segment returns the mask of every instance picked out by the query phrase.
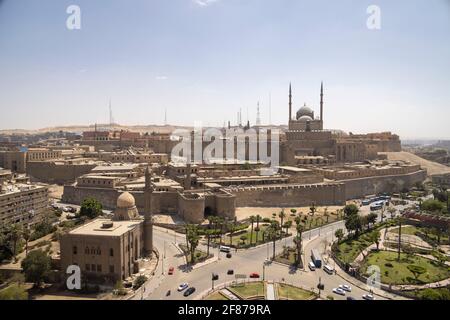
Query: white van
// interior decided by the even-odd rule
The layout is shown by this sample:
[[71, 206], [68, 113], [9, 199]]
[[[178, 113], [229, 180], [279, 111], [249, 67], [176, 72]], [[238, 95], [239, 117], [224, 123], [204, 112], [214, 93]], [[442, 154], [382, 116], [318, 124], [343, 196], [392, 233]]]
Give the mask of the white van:
[[316, 267], [314, 263], [311, 261], [310, 263], [309, 261], [308, 267], [309, 265], [309, 269], [312, 271], [315, 271]]
[[219, 249], [222, 253], [223, 252], [229, 253], [231, 250], [231, 248], [227, 246], [223, 246], [221, 245]]
[[329, 274], [333, 274], [334, 272], [334, 268], [328, 265], [325, 265], [323, 268], [323, 270]]

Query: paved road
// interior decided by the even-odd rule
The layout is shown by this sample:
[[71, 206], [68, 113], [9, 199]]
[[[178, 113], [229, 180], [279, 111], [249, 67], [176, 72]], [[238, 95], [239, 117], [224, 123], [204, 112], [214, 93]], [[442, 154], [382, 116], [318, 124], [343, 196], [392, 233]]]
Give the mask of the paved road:
[[[216, 287], [221, 284], [235, 280], [234, 275], [227, 275], [228, 269], [233, 269], [235, 273], [248, 275], [253, 272], [257, 272], [266, 280], [289, 283], [317, 291], [317, 285], [319, 281], [325, 285], [324, 289], [321, 293], [321, 297], [332, 296], [338, 300], [346, 299], [346, 296], [351, 296], [356, 299], [362, 299], [362, 295], [367, 293], [365, 284], [352, 278], [352, 282], [359, 286], [351, 285], [353, 291], [345, 296], [341, 296], [333, 293], [332, 289], [342, 284], [350, 284], [337, 275], [330, 275], [321, 269], [310, 271], [307, 267], [303, 270], [295, 269], [276, 263], [263, 267], [264, 261], [273, 254], [272, 242], [255, 248], [233, 252], [232, 258], [227, 258], [216, 249], [212, 249], [215, 255], [220, 255], [213, 262], [196, 268], [187, 268], [183, 256], [174, 243], [185, 243], [185, 236], [160, 228], [154, 228], [154, 245], [158, 249], [161, 258], [156, 270], [155, 275], [145, 286], [145, 292], [136, 295], [134, 299], [193, 299], [198, 298], [212, 288], [213, 284], [211, 278], [213, 272], [219, 274], [219, 279], [213, 283]], [[346, 229], [343, 220], [316, 229], [304, 232], [302, 236], [304, 240], [305, 266], [309, 262], [311, 249], [316, 248], [323, 254], [323, 258], [326, 262], [330, 249], [330, 245], [335, 239], [334, 234], [337, 229]], [[184, 282], [195, 287], [196, 291], [188, 297], [184, 297], [182, 292], [177, 291], [178, 285]], [[293, 236], [276, 242], [276, 253], [280, 252], [284, 245], [293, 245]], [[167, 275], [168, 269], [172, 266], [176, 269], [173, 275]], [[334, 261], [330, 257], [329, 264], [334, 267]], [[381, 218], [381, 212], [377, 212], [379, 221]], [[377, 301], [385, 298], [377, 296]], [[202, 243], [199, 248], [206, 249]], [[397, 208], [402, 209], [403, 205]], [[171, 293], [167, 295], [169, 289]], [[400, 299], [401, 297], [392, 296]]]

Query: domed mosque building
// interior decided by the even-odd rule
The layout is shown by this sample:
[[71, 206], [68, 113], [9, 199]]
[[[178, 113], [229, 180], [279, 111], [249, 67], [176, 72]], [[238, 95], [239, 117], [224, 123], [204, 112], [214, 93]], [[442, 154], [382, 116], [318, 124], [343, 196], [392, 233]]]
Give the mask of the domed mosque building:
[[141, 272], [145, 268], [153, 254], [153, 226], [151, 210], [151, 195], [153, 191], [149, 182], [150, 174], [147, 167], [145, 195], [146, 201], [144, 216], [140, 215], [136, 206], [135, 199], [129, 192], [123, 192], [117, 199], [112, 219], [98, 218], [79, 227], [62, 236], [60, 241], [61, 265], [63, 272], [71, 265], [79, 265], [83, 276], [90, 281], [102, 284], [114, 284], [118, 280], [125, 280]]

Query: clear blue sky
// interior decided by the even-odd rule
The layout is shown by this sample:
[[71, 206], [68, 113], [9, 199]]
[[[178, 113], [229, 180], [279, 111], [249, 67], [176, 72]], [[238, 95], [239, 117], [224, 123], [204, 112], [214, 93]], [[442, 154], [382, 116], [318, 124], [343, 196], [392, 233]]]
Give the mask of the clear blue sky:
[[[320, 80], [325, 84], [325, 127], [355, 132], [393, 131], [405, 138], [450, 138], [450, 1], [446, 0], [370, 0], [309, 1], [291, 0], [0, 0], [0, 129], [15, 128], [38, 128], [61, 125], [103, 123], [108, 122], [108, 101], [111, 97], [115, 120], [122, 124], [163, 124], [165, 107], [169, 123], [191, 125], [197, 120], [210, 125], [221, 125], [228, 120], [236, 123], [236, 114], [240, 107], [246, 122], [248, 107], [251, 123], [255, 122], [257, 100], [261, 101], [261, 114], [264, 124], [269, 120], [269, 92], [272, 98], [271, 119], [274, 124], [288, 123], [287, 88], [292, 80], [295, 109], [305, 102], [318, 112]], [[66, 28], [67, 8], [72, 3], [81, 7], [81, 30], [70, 31]], [[375, 4], [381, 8], [381, 30], [370, 30], [366, 28], [367, 6]]]

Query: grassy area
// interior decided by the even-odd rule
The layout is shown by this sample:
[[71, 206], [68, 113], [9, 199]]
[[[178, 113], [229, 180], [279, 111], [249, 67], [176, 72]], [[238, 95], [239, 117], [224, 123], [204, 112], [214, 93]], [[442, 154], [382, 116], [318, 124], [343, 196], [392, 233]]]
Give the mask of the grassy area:
[[264, 296], [265, 294], [265, 287], [263, 282], [258, 281], [256, 282], [251, 282], [240, 284], [234, 285], [228, 288], [229, 290], [237, 295], [242, 298], [245, 299], [256, 296]]
[[297, 262], [296, 261], [295, 257], [297, 252], [295, 248], [289, 247], [287, 251], [288, 256], [287, 254], [286, 256], [283, 252], [275, 256], [275, 261], [279, 262], [284, 264], [293, 265]]
[[[265, 243], [263, 241], [263, 235], [266, 229], [267, 229], [267, 225], [261, 225], [260, 223], [260, 230], [257, 234], [254, 230], [252, 235], [251, 230], [252, 229], [247, 229], [247, 231], [245, 232], [236, 233], [232, 238], [232, 242], [231, 245], [234, 246], [249, 246], [250, 244], [250, 239], [253, 246], [254, 245]], [[230, 238], [227, 234], [222, 237], [222, 243], [225, 245], [230, 246]], [[246, 241], [244, 242], [240, 239], [242, 235], [246, 235]], [[220, 242], [220, 239], [215, 239], [214, 241], [218, 243]]]
[[[400, 257], [400, 261], [397, 261], [397, 253], [389, 251], [381, 251], [379, 252], [373, 252], [368, 255], [364, 261], [360, 271], [364, 274], [366, 274], [368, 266], [375, 265], [379, 267], [381, 272], [381, 282], [387, 284], [420, 284], [436, 282], [446, 279], [450, 277], [450, 268], [435, 261], [419, 256], [411, 256], [402, 253]], [[420, 266], [426, 269], [426, 272], [418, 276], [417, 281], [412, 273], [406, 268], [410, 265]]]
[[450, 287], [446, 287], [442, 288], [436, 288], [432, 289], [430, 288], [410, 291], [406, 294], [410, 297], [414, 299], [425, 300], [450, 300]]
[[[203, 261], [208, 258], [207, 253], [201, 250], [197, 249], [196, 249], [194, 253], [195, 257], [195, 263]], [[182, 250], [184, 253], [186, 257], [187, 263], [191, 263], [191, 255], [187, 248], [188, 247], [184, 244], [179, 244], [179, 246]], [[210, 256], [212, 256], [211, 253]]]
[[[438, 241], [438, 236], [434, 233], [430, 232], [429, 228], [424, 227], [420, 227], [409, 225], [402, 227], [402, 234], [415, 235], [419, 237], [426, 242], [427, 242], [432, 245]], [[449, 242], [449, 236], [444, 233], [442, 233], [440, 239], [440, 243], [443, 244], [448, 244]], [[399, 228], [396, 228], [389, 231], [395, 234], [399, 234]]]
[[310, 300], [314, 297], [316, 297], [316, 296], [313, 292], [309, 291], [296, 287], [290, 285], [278, 283], [278, 295], [279, 299], [301, 300]]
[[372, 244], [368, 239], [369, 235], [370, 234], [366, 233], [361, 235], [358, 239], [353, 239], [347, 240], [341, 243], [337, 247], [338, 249], [335, 253], [337, 258], [341, 261], [345, 263], [352, 263], [356, 258], [360, 254], [361, 250], [360, 248], [366, 248]]
[[206, 298], [205, 300], [229, 300], [226, 296], [222, 294], [218, 291], [216, 292], [215, 292], [207, 297]]

